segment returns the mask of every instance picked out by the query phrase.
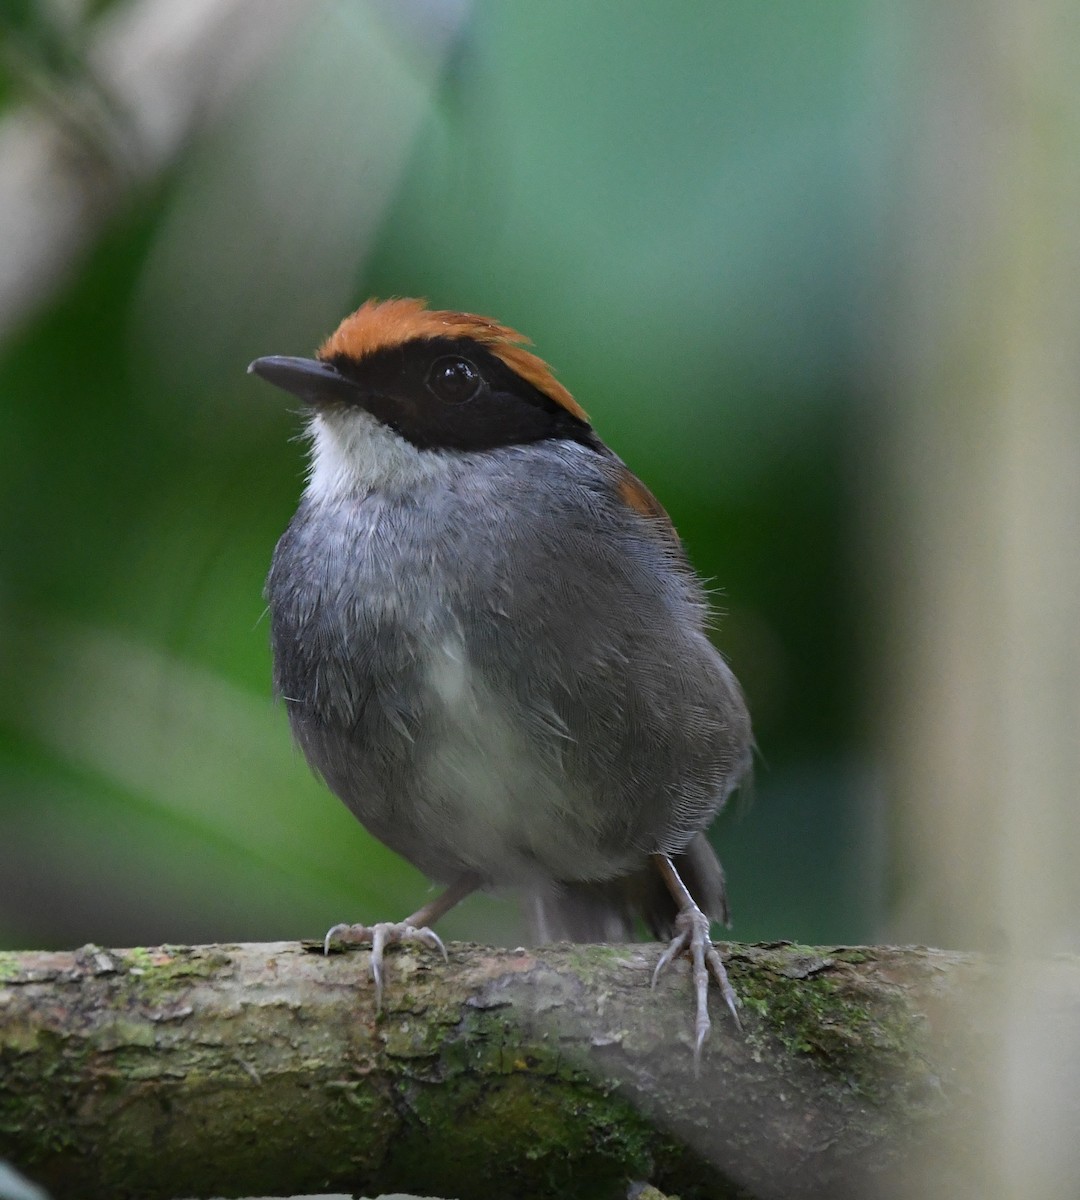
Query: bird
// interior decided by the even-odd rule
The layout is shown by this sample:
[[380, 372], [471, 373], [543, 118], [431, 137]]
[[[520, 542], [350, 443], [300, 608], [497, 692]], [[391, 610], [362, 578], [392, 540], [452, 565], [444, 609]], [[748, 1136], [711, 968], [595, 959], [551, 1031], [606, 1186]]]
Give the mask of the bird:
[[261, 356], [248, 371], [304, 402], [311, 461], [297, 511], [273, 551], [266, 587], [275, 688], [306, 761], [371, 833], [445, 890], [402, 921], [334, 925], [324, 941], [370, 944], [377, 1005], [382, 1005], [385, 947], [410, 940], [447, 955], [433, 924], [476, 889], [518, 892], [537, 941], [633, 941], [638, 920], [666, 943], [651, 980], [685, 952], [693, 964], [695, 1065], [710, 1029], [708, 995], [711, 976], [738, 1026], [738, 1000], [710, 934], [710, 920], [729, 923], [724, 873], [705, 830], [750, 768], [753, 746], [747, 705], [735, 676], [712, 642], [706, 592], [664, 507], [596, 433], [587, 415], [524, 335], [490, 317], [429, 307], [424, 299], [369, 299], [343, 321], [311, 357]]

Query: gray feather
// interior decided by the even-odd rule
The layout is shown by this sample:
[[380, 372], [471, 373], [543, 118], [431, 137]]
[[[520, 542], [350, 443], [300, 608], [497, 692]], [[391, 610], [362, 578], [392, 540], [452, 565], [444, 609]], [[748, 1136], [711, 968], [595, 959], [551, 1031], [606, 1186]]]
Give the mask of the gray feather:
[[723, 919], [723, 875], [702, 833], [744, 773], [750, 758], [749, 722], [738, 684], [705, 633], [706, 609], [700, 584], [669, 529], [633, 510], [618, 497], [619, 460], [571, 442], [545, 442], [472, 454], [427, 452], [423, 477], [341, 496], [307, 495], [277, 548], [267, 584], [277, 691], [285, 700], [294, 734], [312, 766], [373, 834], [434, 879], [446, 883], [471, 870], [491, 886], [522, 886], [551, 925], [572, 933], [625, 928], [623, 912], [642, 911], [655, 931], [672, 915], [647, 885], [636, 898], [625, 879], [636, 880], [653, 851], [682, 855], [706, 911]]

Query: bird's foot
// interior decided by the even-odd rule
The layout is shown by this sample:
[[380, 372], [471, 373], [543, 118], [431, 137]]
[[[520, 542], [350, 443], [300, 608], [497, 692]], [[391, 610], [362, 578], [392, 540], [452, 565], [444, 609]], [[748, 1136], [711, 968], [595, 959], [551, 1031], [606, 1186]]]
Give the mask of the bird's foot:
[[382, 922], [371, 925], [341, 923], [334, 926], [326, 933], [323, 944], [324, 954], [328, 954], [332, 943], [337, 942], [353, 945], [371, 945], [371, 970], [375, 985], [376, 997], [376, 1011], [381, 1013], [383, 990], [383, 966], [384, 950], [387, 945], [416, 942], [441, 953], [444, 961], [448, 960], [446, 948], [437, 934], [428, 926], [417, 926], [407, 920], [400, 922]]
[[660, 975], [681, 952], [689, 951], [696, 997], [694, 1061], [695, 1071], [699, 1069], [703, 1044], [711, 1026], [708, 1010], [708, 990], [710, 973], [720, 986], [721, 993], [737, 1027], [742, 1029], [738, 1014], [738, 999], [729, 979], [720, 954], [709, 938], [709, 919], [695, 903], [680, 910], [675, 919], [675, 935], [658, 960], [651, 983], [654, 987]]

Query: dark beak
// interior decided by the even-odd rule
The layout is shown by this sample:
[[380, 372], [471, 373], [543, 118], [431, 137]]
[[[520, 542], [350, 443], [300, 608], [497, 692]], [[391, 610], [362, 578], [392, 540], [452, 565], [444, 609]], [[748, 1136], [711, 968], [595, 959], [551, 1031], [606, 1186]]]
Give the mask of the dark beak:
[[256, 359], [248, 366], [248, 373], [256, 375], [277, 387], [288, 392], [309, 404], [316, 405], [334, 400], [345, 401], [356, 398], [357, 386], [330, 364], [311, 359], [282, 356], [270, 356]]

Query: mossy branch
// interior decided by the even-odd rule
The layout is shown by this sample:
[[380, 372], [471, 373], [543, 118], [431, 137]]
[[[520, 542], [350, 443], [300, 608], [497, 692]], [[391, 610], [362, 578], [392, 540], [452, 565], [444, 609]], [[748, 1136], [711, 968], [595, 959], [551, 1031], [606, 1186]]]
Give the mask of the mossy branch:
[[527, 952], [451, 944], [449, 964], [417, 947], [390, 951], [384, 1012], [376, 1016], [366, 950], [324, 957], [294, 943], [0, 954], [0, 1154], [51, 1189], [55, 1198], [160, 1198], [396, 1190], [461, 1197], [623, 1197], [629, 1180], [647, 1180], [684, 1197], [800, 1197], [857, 1194], [931, 1132], [956, 1097], [927, 1033], [932, 1011], [956, 1003], [986, 972], [976, 959], [932, 950], [731, 945], [725, 957], [743, 1004], [741, 1033], [717, 1004], [699, 1078], [694, 1077], [691, 1048], [692, 1006], [687, 966], [681, 963], [649, 990], [655, 946], [560, 946]]

